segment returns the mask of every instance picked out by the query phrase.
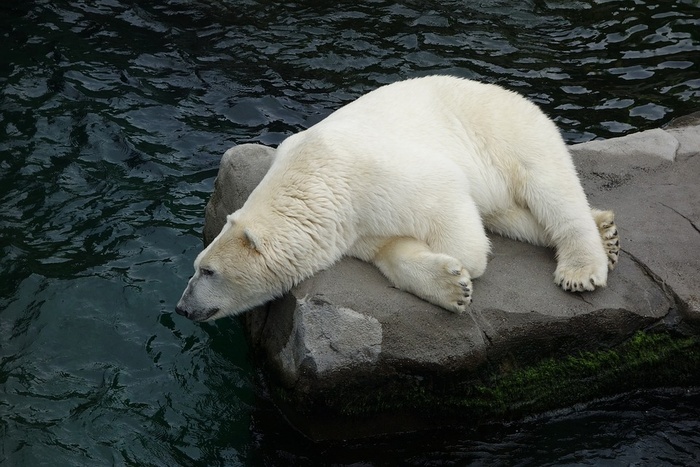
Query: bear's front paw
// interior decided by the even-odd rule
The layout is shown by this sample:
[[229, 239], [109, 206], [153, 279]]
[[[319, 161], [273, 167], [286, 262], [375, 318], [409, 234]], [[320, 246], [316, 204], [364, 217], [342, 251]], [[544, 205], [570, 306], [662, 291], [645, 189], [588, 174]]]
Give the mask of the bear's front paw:
[[602, 268], [594, 265], [589, 265], [574, 267], [569, 267], [560, 264], [556, 269], [554, 282], [567, 291], [574, 292], [593, 291], [597, 287], [605, 287], [607, 279], [607, 267]]
[[[460, 261], [448, 255], [430, 252], [426, 247], [421, 251], [415, 244], [407, 243], [413, 249], [406, 248], [402, 251], [396, 248], [384, 251], [375, 263], [393, 283], [398, 288], [411, 293], [433, 304], [455, 313], [462, 313], [466, 311], [472, 300], [472, 282], [469, 274]], [[419, 249], [416, 254], [415, 249]]]

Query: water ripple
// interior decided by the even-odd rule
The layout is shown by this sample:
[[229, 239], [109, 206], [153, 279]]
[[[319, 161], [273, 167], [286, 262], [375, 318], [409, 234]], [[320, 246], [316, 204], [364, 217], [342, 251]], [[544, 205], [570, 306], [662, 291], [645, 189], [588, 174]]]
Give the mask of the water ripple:
[[[479, 2], [391, 0], [321, 2], [309, 0], [273, 4], [259, 0], [139, 2], [131, 0], [4, 2], [0, 8], [0, 195], [0, 411], [0, 462], [12, 464], [237, 464], [252, 456], [306, 460], [319, 456], [314, 447], [304, 452], [292, 441], [284, 451], [272, 434], [280, 423], [275, 411], [272, 431], [251, 433], [251, 411], [260, 410], [252, 389], [254, 380], [240, 326], [234, 321], [211, 326], [173, 320], [170, 311], [190, 273], [192, 260], [199, 250], [203, 207], [210, 193], [221, 153], [233, 145], [251, 141], [274, 145], [371, 89], [395, 80], [439, 72], [480, 79], [519, 90], [541, 105], [557, 121], [569, 143], [614, 136], [654, 127], [695, 110], [699, 98], [700, 10], [695, 2], [531, 0], [527, 2], [488, 0]], [[561, 416], [541, 425], [518, 424], [519, 433], [499, 432], [499, 437], [474, 441], [468, 433], [432, 444], [432, 451], [410, 452], [410, 446], [393, 447], [393, 454], [409, 453], [414, 464], [463, 461], [546, 464], [617, 456], [635, 463], [634, 452], [656, 449], [658, 462], [697, 461], [697, 427], [683, 407], [649, 420], [638, 409], [614, 415], [601, 424], [595, 411], [576, 417]], [[591, 435], [595, 447], [587, 448], [589, 437], [557, 434], [561, 424], [583, 431], [587, 425], [605, 428], [613, 437]], [[342, 459], [366, 460], [346, 450]]]

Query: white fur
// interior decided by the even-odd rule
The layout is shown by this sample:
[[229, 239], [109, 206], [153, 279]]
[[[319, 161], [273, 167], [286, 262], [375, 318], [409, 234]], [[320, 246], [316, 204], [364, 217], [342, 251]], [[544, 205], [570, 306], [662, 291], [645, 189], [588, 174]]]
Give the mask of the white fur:
[[[196, 271], [177, 309], [195, 320], [214, 319], [241, 312], [280, 295], [299, 282], [348, 254], [373, 263], [398, 287], [454, 312], [464, 311], [471, 300], [472, 280], [484, 272], [490, 247], [483, 226], [508, 237], [556, 248], [558, 261], [554, 280], [568, 290], [580, 291], [606, 285], [610, 249], [606, 250], [567, 149], [555, 125], [534, 104], [517, 94], [496, 86], [445, 76], [433, 76], [395, 83], [378, 89], [345, 106], [311, 128], [288, 138], [280, 145], [270, 170], [240, 210], [229, 216], [226, 228], [195, 260]], [[612, 213], [597, 211], [612, 225]], [[607, 241], [617, 241], [617, 235], [607, 229]]]

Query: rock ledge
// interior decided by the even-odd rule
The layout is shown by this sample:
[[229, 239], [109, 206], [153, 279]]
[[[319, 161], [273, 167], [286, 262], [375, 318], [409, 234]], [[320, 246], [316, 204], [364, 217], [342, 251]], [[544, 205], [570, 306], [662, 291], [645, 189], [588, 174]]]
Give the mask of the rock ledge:
[[[474, 283], [474, 301], [468, 314], [455, 315], [391, 287], [375, 267], [349, 257], [300, 284], [284, 297], [244, 315], [249, 338], [276, 403], [293, 425], [313, 439], [345, 438], [424, 428], [468, 417], [476, 421], [509, 418], [556, 408], [641, 387], [700, 384], [700, 346], [697, 335], [700, 317], [700, 112], [681, 119], [667, 127], [604, 141], [595, 141], [570, 147], [592, 206], [615, 210], [623, 247], [618, 268], [610, 275], [607, 288], [590, 293], [570, 294], [553, 285], [555, 263], [552, 251], [492, 235], [493, 251], [486, 273]], [[206, 209], [205, 242], [210, 242], [222, 227], [226, 215], [239, 208], [268, 169], [275, 150], [260, 145], [242, 145], [225, 152], [213, 195]]]

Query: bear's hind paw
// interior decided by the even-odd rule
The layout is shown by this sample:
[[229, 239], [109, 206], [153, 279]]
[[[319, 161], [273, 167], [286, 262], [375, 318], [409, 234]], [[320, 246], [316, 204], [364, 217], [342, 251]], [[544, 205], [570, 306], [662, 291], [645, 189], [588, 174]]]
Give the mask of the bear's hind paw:
[[608, 260], [608, 266], [609, 270], [613, 270], [616, 266], [619, 258], [620, 244], [618, 231], [614, 223], [602, 224], [599, 227], [603, 244]]
[[619, 258], [620, 246], [619, 234], [614, 221], [614, 215], [612, 211], [600, 211], [594, 208], [592, 212], [598, 228], [603, 246], [608, 259], [608, 269], [613, 270], [616, 266]]

